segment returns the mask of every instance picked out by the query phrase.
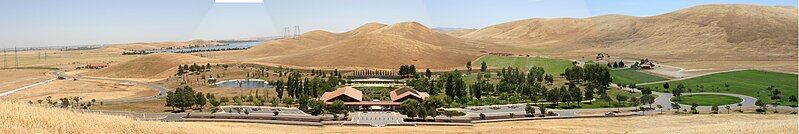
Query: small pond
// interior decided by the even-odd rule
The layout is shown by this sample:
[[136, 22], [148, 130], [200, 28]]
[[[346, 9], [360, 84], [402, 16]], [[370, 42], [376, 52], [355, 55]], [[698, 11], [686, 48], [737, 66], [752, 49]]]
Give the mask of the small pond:
[[274, 86], [268, 84], [268, 82], [258, 79], [239, 79], [237, 80], [230, 80], [218, 82], [214, 84], [215, 86], [220, 87], [227, 87], [246, 88], [270, 88]]

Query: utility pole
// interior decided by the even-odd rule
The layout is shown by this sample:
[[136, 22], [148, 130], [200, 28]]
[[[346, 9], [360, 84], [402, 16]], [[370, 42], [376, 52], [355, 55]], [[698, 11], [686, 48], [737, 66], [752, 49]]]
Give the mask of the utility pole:
[[15, 68], [18, 68], [19, 66], [18, 58], [17, 49], [18, 48], [14, 47], [14, 51], [15, 63]]
[[7, 51], [6, 53], [7, 49], [5, 48], [3, 48], [3, 60], [4, 64], [3, 68], [7, 68]]

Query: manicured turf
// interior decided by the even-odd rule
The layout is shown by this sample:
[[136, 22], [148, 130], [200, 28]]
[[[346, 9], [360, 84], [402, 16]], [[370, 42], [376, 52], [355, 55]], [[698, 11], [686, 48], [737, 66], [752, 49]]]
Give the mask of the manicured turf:
[[636, 69], [628, 68], [629, 69], [625, 69], [611, 70], [611, 74], [613, 81], [613, 83], [621, 85], [639, 84], [640, 83], [653, 82], [667, 80], [667, 79], [660, 77], [636, 71]]
[[497, 67], [501, 68], [512, 67], [517, 67], [526, 71], [531, 67], [536, 66], [544, 68], [545, 72], [548, 74], [558, 75], [564, 72], [566, 68], [574, 66], [572, 63], [572, 61], [560, 59], [555, 59], [536, 57], [516, 57], [504, 56], [486, 55], [481, 57], [473, 64], [473, 68], [479, 69], [482, 62], [485, 61], [489, 67]]
[[696, 103], [701, 106], [713, 106], [726, 105], [739, 103], [743, 101], [742, 99], [737, 97], [731, 96], [722, 95], [706, 94], [697, 94], [695, 95], [690, 95], [682, 96], [678, 98], [677, 97], [673, 98], [672, 99], [671, 101], [678, 103], [687, 105], [691, 105], [692, 103]]
[[[601, 108], [626, 107], [628, 107], [632, 106], [632, 104], [626, 101], [621, 103], [617, 101], [615, 101], [616, 96], [621, 95], [627, 96], [628, 98], [635, 97], [639, 97], [644, 96], [640, 93], [632, 93], [614, 88], [614, 89], [609, 90], [607, 91], [608, 95], [612, 100], [613, 98], [613, 102], [603, 101], [605, 100], [598, 99], [591, 103], [581, 103], [579, 107], [578, 107], [576, 103], [566, 104], [568, 103], [560, 103], [558, 108], [561, 109], [580, 109]], [[599, 96], [600, 95], [596, 95], [593, 97], [598, 98]], [[642, 104], [640, 105], [644, 105], [646, 104]]]
[[[770, 96], [771, 92], [766, 89], [770, 86], [775, 86], [781, 93], [782, 98], [776, 101], [782, 105], [788, 105], [793, 104], [787, 100], [792, 95], [797, 95], [797, 89], [798, 87], [796, 74], [791, 74], [752, 70], [745, 70], [739, 71], [721, 73], [704, 76], [673, 82], [669, 82], [671, 90], [673, 89], [679, 84], [684, 84], [688, 93], [689, 91], [694, 92], [718, 92], [740, 94], [755, 97], [769, 104], [773, 102]], [[661, 92], [667, 92], [669, 91], [662, 88], [663, 84], [652, 84], [647, 86]], [[725, 83], [729, 85], [729, 87], [725, 86]]]

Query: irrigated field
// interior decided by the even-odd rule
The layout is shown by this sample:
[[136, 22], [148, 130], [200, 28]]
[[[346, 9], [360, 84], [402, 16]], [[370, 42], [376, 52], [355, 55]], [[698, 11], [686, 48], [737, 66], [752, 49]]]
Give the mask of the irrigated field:
[[678, 98], [672, 98], [672, 101], [675, 102], [682, 104], [690, 105], [694, 103], [697, 103], [697, 105], [702, 106], [716, 106], [734, 104], [744, 101], [740, 98], [732, 96], [721, 95], [707, 94], [697, 94], [695, 95], [690, 95], [682, 96]]
[[611, 70], [611, 74], [613, 81], [613, 83], [621, 85], [626, 85], [643, 83], [667, 80], [667, 79], [660, 77], [640, 72], [636, 71], [636, 69], [621, 69], [617, 70]]
[[66, 110], [51, 108], [43, 108], [16, 103], [0, 102], [0, 118], [5, 119], [0, 122], [0, 133], [315, 133], [370, 133], [393, 133], [397, 134], [416, 133], [797, 133], [796, 115], [774, 114], [763, 115], [759, 114], [740, 114], [696, 115], [687, 116], [677, 115], [643, 116], [606, 118], [593, 118], [554, 120], [538, 120], [477, 124], [473, 126], [459, 126], [373, 127], [331, 126], [319, 127], [261, 124], [245, 123], [217, 123], [183, 122], [178, 123], [135, 121], [129, 118], [116, 116], [70, 112]]
[[542, 67], [546, 72], [548, 74], [558, 75], [564, 72], [566, 68], [574, 66], [571, 61], [567, 60], [557, 59], [544, 58], [540, 57], [514, 57], [504, 56], [486, 55], [479, 58], [472, 64], [473, 68], [479, 70], [481, 62], [486, 62], [487, 66], [492, 67], [500, 68], [513, 67], [519, 68], [523, 71], [526, 71], [533, 66]]
[[[788, 101], [789, 96], [793, 95], [797, 95], [797, 74], [791, 74], [771, 72], [755, 70], [745, 70], [743, 71], [725, 72], [723, 73], [713, 74], [679, 81], [669, 82], [671, 90], [680, 84], [684, 84], [686, 88], [686, 92], [718, 92], [740, 94], [754, 97], [769, 103], [769, 104], [775, 101], [771, 99], [772, 92], [767, 90], [771, 86], [773, 86], [780, 91], [781, 99], [777, 101], [782, 105], [788, 105], [793, 103]], [[651, 84], [646, 86], [662, 92], [668, 92], [662, 88], [662, 84]]]

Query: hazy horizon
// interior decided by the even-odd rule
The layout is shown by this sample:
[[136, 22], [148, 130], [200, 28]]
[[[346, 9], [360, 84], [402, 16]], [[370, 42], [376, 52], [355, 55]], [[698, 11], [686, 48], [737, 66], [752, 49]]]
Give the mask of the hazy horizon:
[[36, 1], [15, 0], [0, 2], [0, 17], [7, 18], [0, 23], [0, 48], [58, 46], [111, 44], [139, 42], [182, 41], [198, 39], [207, 39], [211, 40], [282, 36], [284, 27], [299, 25], [301, 32], [313, 30], [324, 30], [334, 32], [343, 32], [370, 22], [389, 24], [400, 22], [415, 21], [432, 28], [440, 27], [453, 28], [480, 28], [509, 21], [532, 18], [583, 18], [608, 14], [618, 14], [636, 16], [652, 16], [698, 5], [709, 4], [753, 4], [771, 6], [796, 6], [797, 1], [780, 0], [776, 1], [737, 0], [730, 1], [714, 0], [691, 0], [678, 2], [668, 1], [636, 1], [632, 0], [612, 1], [566, 0], [517, 0], [495, 1], [467, 0], [437, 0], [433, 1], [415, 0], [362, 1], [354, 0], [324, 0], [320, 1], [308, 0], [291, 1], [287, 0], [265, 0], [261, 3], [237, 4], [215, 4], [213, 0], [200, 1], [194, 0], [174, 0], [170, 1], [138, 0], [103, 1], [81, 0], [42, 0]]

